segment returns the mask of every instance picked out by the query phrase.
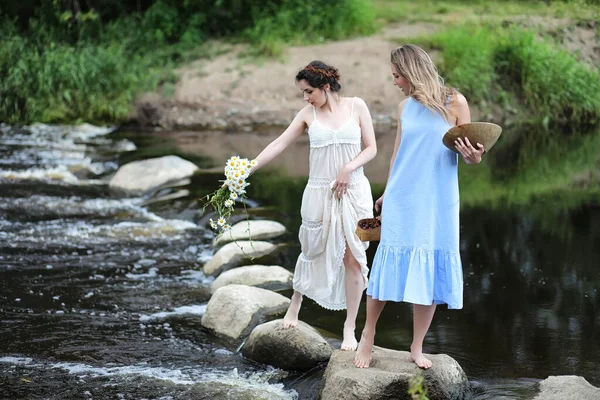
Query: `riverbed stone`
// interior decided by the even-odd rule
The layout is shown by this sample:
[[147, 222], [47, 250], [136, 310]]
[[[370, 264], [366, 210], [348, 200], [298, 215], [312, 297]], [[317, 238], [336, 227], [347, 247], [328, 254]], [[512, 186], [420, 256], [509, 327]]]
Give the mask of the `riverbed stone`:
[[322, 400], [333, 399], [339, 400], [362, 399], [366, 400], [373, 399], [382, 400], [386, 399], [403, 400], [410, 400], [412, 396], [408, 395], [409, 379], [419, 373], [423, 373], [424, 385], [427, 390], [427, 395], [430, 400], [446, 400], [462, 398], [468, 389], [468, 381], [466, 375], [458, 363], [446, 354], [426, 355], [433, 363], [433, 367], [427, 370], [421, 370], [411, 361], [409, 352], [392, 350], [378, 347], [374, 347], [373, 358], [370, 368], [366, 369], [356, 368], [353, 362], [356, 353], [338, 350], [333, 352], [324, 374], [320, 396]]
[[594, 387], [583, 377], [570, 375], [571, 376], [550, 376], [539, 383], [540, 391], [533, 400], [562, 400], [566, 399], [573, 400], [583, 400], [600, 399], [600, 388]]
[[217, 335], [230, 339], [236, 340], [249, 334], [254, 327], [270, 317], [282, 314], [286, 311], [290, 303], [289, 299], [277, 293], [265, 289], [242, 285], [232, 284], [217, 289], [209, 301], [205, 313], [202, 318], [202, 325]]
[[249, 221], [241, 221], [234, 225], [231, 229], [220, 236], [215, 240], [214, 245], [219, 246], [233, 241], [248, 240], [264, 240], [273, 239], [284, 235], [287, 231], [284, 225], [276, 221], [264, 220], [251, 220]]
[[196, 165], [177, 156], [166, 156], [157, 158], [130, 162], [120, 167], [109, 183], [109, 188], [115, 190], [119, 190], [131, 193], [142, 193], [174, 180], [182, 179], [192, 175], [199, 169]]
[[277, 249], [277, 245], [268, 242], [260, 241], [238, 241], [227, 244], [218, 250], [208, 262], [204, 265], [203, 270], [206, 276], [217, 276], [227, 270], [238, 266], [248, 262], [252, 258], [262, 257], [272, 253]]
[[224, 272], [215, 279], [211, 285], [211, 289], [213, 293], [219, 288], [231, 284], [239, 284], [258, 287], [265, 289], [276, 291], [291, 289], [292, 287], [293, 274], [289, 271], [280, 266], [251, 265], [235, 268]]
[[333, 349], [315, 328], [301, 321], [300, 320], [296, 328], [283, 329], [283, 319], [279, 319], [256, 326], [252, 331], [242, 350], [244, 356], [260, 363], [274, 366], [286, 370], [306, 371], [330, 359]]

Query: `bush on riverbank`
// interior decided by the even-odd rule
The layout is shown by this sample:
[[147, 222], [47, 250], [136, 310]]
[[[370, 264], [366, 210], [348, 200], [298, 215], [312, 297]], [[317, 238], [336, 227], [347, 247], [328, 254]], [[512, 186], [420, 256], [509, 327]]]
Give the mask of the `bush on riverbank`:
[[323, 2], [316, 0], [204, 0], [198, 1], [152, 0], [97, 0], [60, 2], [52, 0], [28, 0], [21, 3], [12, 2], [0, 8], [0, 76], [0, 120], [11, 123], [88, 121], [119, 123], [128, 117], [134, 96], [146, 90], [156, 90], [160, 84], [174, 80], [169, 70], [174, 64], [211, 55], [207, 47], [202, 47], [210, 37], [222, 37], [251, 42], [260, 54], [277, 54], [281, 42], [305, 43], [369, 33], [374, 31], [374, 12], [368, 0], [343, 0], [336, 2]]
[[[498, 117], [505, 114], [503, 138], [488, 156], [489, 177], [505, 181], [514, 178], [518, 171], [524, 171], [535, 164], [542, 154], [549, 154], [555, 148], [565, 148], [569, 142], [583, 134], [595, 135], [600, 123], [600, 71], [583, 62], [546, 39], [542, 39], [534, 32], [519, 27], [488, 24], [478, 26], [472, 24], [455, 26], [432, 36], [415, 40], [425, 46], [439, 49], [441, 53], [440, 69], [448, 84], [457, 88], [466, 95], [470, 102], [486, 112], [493, 112]], [[548, 157], [559, 163], [566, 154], [561, 157]], [[552, 168], [542, 168], [543, 173], [549, 173]], [[571, 174], [575, 171], [570, 164], [569, 170]]]
[[524, 105], [531, 118], [540, 121], [540, 126], [554, 125], [569, 131], [578, 130], [588, 130], [600, 124], [600, 76], [597, 69], [577, 60], [575, 56], [545, 41], [536, 38], [535, 32], [516, 27], [505, 28], [489, 26], [476, 27], [465, 25], [455, 27], [437, 34], [426, 40], [432, 45], [441, 49], [443, 61], [440, 65], [442, 75], [446, 77], [449, 84], [464, 92], [474, 103], [491, 102], [501, 105], [508, 97], [506, 92], [513, 92]]
[[137, 91], [154, 89], [160, 81], [162, 74], [151, 68], [151, 58], [129, 54], [123, 45], [115, 44], [97, 46], [84, 43], [75, 46], [63, 45], [51, 45], [42, 49], [30, 40], [17, 36], [13, 36], [0, 43], [0, 87], [0, 120], [15, 123], [38, 121], [42, 122], [87, 121], [117, 121], [127, 117]]

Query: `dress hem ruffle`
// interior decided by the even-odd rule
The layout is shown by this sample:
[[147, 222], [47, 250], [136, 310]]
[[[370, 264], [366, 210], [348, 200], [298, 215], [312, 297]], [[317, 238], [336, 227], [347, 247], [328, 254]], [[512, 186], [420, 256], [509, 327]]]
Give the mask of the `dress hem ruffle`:
[[384, 301], [407, 302], [420, 305], [447, 304], [449, 309], [461, 309], [463, 304], [463, 291], [462, 266], [459, 253], [442, 250], [434, 250], [417, 247], [403, 246], [389, 246], [380, 244], [372, 265], [367, 295], [377, 300]]

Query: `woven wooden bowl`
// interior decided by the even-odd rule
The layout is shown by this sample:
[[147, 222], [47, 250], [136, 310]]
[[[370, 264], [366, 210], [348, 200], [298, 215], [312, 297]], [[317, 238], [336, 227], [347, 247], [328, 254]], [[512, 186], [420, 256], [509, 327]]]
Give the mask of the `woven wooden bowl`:
[[381, 232], [381, 222], [379, 218], [366, 218], [358, 221], [356, 230], [355, 232], [361, 241], [379, 241]]
[[443, 138], [443, 144], [449, 149], [457, 153], [459, 153], [455, 146], [455, 140], [460, 138], [464, 141], [467, 137], [473, 147], [477, 148], [477, 142], [483, 145], [486, 152], [490, 150], [497, 141], [503, 129], [498, 125], [486, 122], [472, 122], [450, 128]]

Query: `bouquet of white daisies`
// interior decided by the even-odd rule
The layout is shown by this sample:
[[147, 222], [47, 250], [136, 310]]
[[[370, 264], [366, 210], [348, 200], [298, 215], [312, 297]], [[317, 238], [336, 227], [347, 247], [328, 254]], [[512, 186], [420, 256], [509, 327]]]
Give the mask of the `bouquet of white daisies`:
[[219, 215], [217, 222], [210, 218], [210, 226], [220, 234], [230, 229], [231, 227], [228, 220], [234, 210], [234, 205], [237, 199], [241, 200], [245, 197], [246, 189], [250, 184], [245, 181], [257, 165], [256, 160], [249, 160], [245, 158], [241, 158], [237, 156], [233, 156], [227, 162], [224, 169], [226, 179], [220, 188], [206, 197], [206, 201], [204, 208], [211, 206]]

